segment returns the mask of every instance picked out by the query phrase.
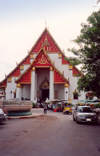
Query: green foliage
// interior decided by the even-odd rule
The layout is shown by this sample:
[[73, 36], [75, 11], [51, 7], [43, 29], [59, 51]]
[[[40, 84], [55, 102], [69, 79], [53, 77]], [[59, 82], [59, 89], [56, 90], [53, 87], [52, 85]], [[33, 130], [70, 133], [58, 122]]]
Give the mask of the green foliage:
[[78, 98], [79, 94], [78, 91], [75, 90], [73, 93], [74, 96], [75, 94]]
[[84, 105], [82, 103], [77, 103], [76, 106]]
[[79, 60], [80, 61], [82, 65], [82, 69], [81, 69], [84, 74], [84, 76], [79, 79], [78, 84], [78, 88], [77, 88], [80, 92], [81, 90], [85, 91], [89, 91], [89, 90], [94, 92], [94, 95], [100, 98], [100, 10], [97, 12], [93, 12], [91, 16], [88, 17], [87, 22], [88, 23], [83, 23], [81, 24], [82, 28], [80, 32], [80, 35], [73, 41], [80, 47], [77, 49], [73, 48], [68, 50], [70, 51], [77, 56], [78, 56]]
[[36, 103], [32, 103], [34, 109], [35, 107], [36, 109]]
[[70, 102], [71, 106], [72, 108], [73, 106], [72, 102], [71, 104]]
[[67, 58], [64, 58], [68, 61], [69, 61], [72, 66], [78, 65], [82, 62], [77, 58], [71, 57]]
[[71, 103], [67, 103], [71, 105], [72, 108], [73, 104]]
[[74, 77], [80, 77], [80, 74], [74, 74]]
[[95, 103], [94, 108], [100, 108], [100, 103], [96, 104]]

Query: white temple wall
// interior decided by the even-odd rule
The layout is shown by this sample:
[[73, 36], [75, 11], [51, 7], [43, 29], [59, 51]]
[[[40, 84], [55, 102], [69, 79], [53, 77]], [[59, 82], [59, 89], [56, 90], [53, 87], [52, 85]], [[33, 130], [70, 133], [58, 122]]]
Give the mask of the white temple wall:
[[30, 65], [24, 65], [23, 70], [20, 70], [21, 74], [22, 74], [28, 69]]
[[30, 65], [24, 65], [24, 72], [28, 69]]
[[[73, 77], [72, 75], [72, 77], [70, 76], [69, 80], [70, 86], [70, 97], [68, 97], [72, 100], [74, 100], [73, 97], [73, 93], [75, 90], [76, 88], [77, 90], [77, 77]], [[71, 72], [69, 73], [71, 74]]]
[[50, 58], [52, 61], [53, 62], [57, 60], [58, 58], [58, 54], [53, 54], [55, 53], [51, 54], [50, 53], [48, 54]]
[[77, 77], [73, 77], [72, 72], [72, 70], [69, 70], [69, 84], [70, 82], [69, 91], [69, 97], [71, 100], [75, 100], [73, 98], [73, 93], [75, 90], [76, 88], [77, 90], [77, 82], [78, 78]]
[[71, 76], [71, 71], [73, 70], [70, 70], [70, 76], [69, 80], [70, 84], [69, 91], [69, 96], [70, 94], [69, 99], [70, 97], [72, 101], [73, 100], [77, 102], [79, 102], [81, 100], [85, 99], [85, 94], [82, 90], [82, 92], [80, 92], [80, 97], [79, 95], [78, 99], [74, 99], [73, 93], [75, 90], [76, 89], [77, 91], [77, 83], [79, 78], [77, 77]]
[[79, 102], [81, 100], [85, 100], [86, 98], [85, 94], [87, 94], [83, 91], [81, 91], [80, 94], [82, 96], [79, 96]]
[[[69, 89], [68, 96], [71, 100], [75, 100], [73, 98], [73, 93], [77, 87], [77, 83], [78, 79], [77, 77], [74, 77], [72, 71], [73, 73], [73, 70], [69, 70], [69, 65], [68, 64], [64, 65], [62, 65], [62, 59], [58, 58], [58, 54], [49, 54], [49, 56], [54, 63], [54, 59], [55, 61], [55, 65], [57, 69], [58, 67], [58, 69], [62, 74], [64, 71], [64, 77], [68, 80], [69, 79], [70, 84]], [[62, 96], [62, 91], [61, 94], [59, 96], [63, 97]], [[59, 91], [59, 88], [58, 89]], [[63, 92], [64, 94], [64, 91]]]
[[58, 94], [59, 99], [64, 99], [64, 85], [59, 85], [58, 88], [59, 91]]
[[31, 64], [34, 60], [34, 58], [38, 55], [36, 54], [35, 53], [33, 58], [30, 58], [30, 62]]
[[52, 61], [53, 62], [55, 62], [55, 64], [54, 64], [57, 69], [62, 73], [64, 70], [64, 75], [67, 80], [69, 77], [69, 73], [70, 73], [69, 69], [69, 65], [68, 64], [64, 65], [62, 65], [62, 58], [58, 58], [58, 53], [56, 54], [48, 54]]
[[[73, 77], [72, 70], [69, 70], [69, 65], [62, 65], [62, 59], [58, 58], [58, 53], [56, 54], [52, 53], [54, 54], [48, 54], [55, 66], [61, 73], [64, 71], [64, 76], [67, 80], [69, 79], [70, 84], [69, 89], [68, 96], [71, 100], [75, 100], [73, 98], [73, 93], [77, 87], [77, 83], [78, 79], [77, 77]], [[35, 98], [37, 98], [37, 91], [39, 91], [39, 87], [40, 85], [43, 81], [45, 77], [46, 77], [49, 82], [50, 80], [50, 71], [47, 67], [47, 69], [45, 69], [39, 68], [41, 69], [37, 69], [36, 76], [36, 82], [35, 87], [36, 91], [35, 94]], [[12, 77], [12, 81], [11, 83], [7, 82], [6, 95], [6, 99], [13, 99], [14, 97], [13, 91], [14, 92], [15, 92], [16, 86], [15, 79], [19, 78], [17, 77]], [[58, 90], [58, 98], [60, 99], [64, 99], [64, 86], [62, 85], [54, 85], [55, 87], [54, 86], [54, 91]], [[23, 88], [23, 92], [22, 94], [24, 98], [30, 99], [30, 85], [24, 85]], [[85, 98], [85, 93], [83, 92], [81, 92], [81, 96], [77, 99], [80, 100], [86, 99]], [[25, 72], [29, 67], [29, 65], [24, 65], [24, 67], [22, 71], [21, 69], [21, 73]], [[37, 54], [34, 54], [34, 58], [35, 58]]]
[[[62, 59], [60, 58], [58, 58], [58, 53], [56, 54], [48, 54], [50, 58], [54, 64], [56, 68], [61, 72], [62, 72]], [[56, 63], [54, 63], [54, 62], [55, 62]]]
[[23, 88], [21, 87], [22, 88], [18, 87], [16, 91], [16, 98], [20, 99], [20, 101], [23, 96]]
[[57, 91], [58, 91], [58, 99], [64, 99], [64, 85], [63, 84], [61, 85], [55, 84], [54, 87], [54, 92]]
[[62, 73], [64, 70], [64, 76], [68, 81], [69, 75], [69, 65], [64, 65], [60, 66], [62, 67]]
[[34, 53], [34, 59], [37, 55], [37, 51], [35, 55]]
[[58, 58], [60, 59], [55, 60], [55, 66], [62, 74], [62, 59]]
[[27, 85], [29, 84], [23, 86], [23, 98], [26, 99], [30, 99], [30, 93], [31, 85]]
[[14, 93], [12, 92], [15, 92], [16, 88], [15, 78], [19, 78], [17, 77], [12, 77], [12, 81], [11, 82], [7, 82], [6, 95], [6, 99], [9, 99], [10, 100], [14, 98]]

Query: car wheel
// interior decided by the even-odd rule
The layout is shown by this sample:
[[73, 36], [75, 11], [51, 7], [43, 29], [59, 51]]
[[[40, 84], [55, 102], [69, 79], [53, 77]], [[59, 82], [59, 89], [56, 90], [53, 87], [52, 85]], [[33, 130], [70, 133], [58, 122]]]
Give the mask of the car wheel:
[[78, 122], [77, 117], [76, 118], [76, 123], [79, 124], [79, 120]]
[[2, 124], [2, 121], [0, 121], [0, 124]]
[[96, 126], [98, 123], [98, 119], [95, 123]]
[[73, 116], [73, 121], [75, 121], [74, 114]]

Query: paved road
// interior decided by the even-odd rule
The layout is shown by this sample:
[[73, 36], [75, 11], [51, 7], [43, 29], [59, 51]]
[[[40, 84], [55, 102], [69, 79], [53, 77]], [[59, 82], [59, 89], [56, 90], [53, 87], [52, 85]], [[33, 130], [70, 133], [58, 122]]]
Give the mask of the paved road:
[[[72, 115], [64, 115], [60, 112], [55, 113], [57, 112], [48, 111], [46, 116], [43, 113], [43, 109], [34, 109], [32, 110], [33, 114], [37, 117], [29, 119], [20, 119], [8, 120], [5, 124], [1, 125], [0, 126], [0, 155], [3, 156], [56, 156], [99, 156], [100, 154], [100, 123], [97, 125], [80, 124], [76, 124], [72, 119]], [[41, 115], [42, 116], [37, 116], [37, 115]]]

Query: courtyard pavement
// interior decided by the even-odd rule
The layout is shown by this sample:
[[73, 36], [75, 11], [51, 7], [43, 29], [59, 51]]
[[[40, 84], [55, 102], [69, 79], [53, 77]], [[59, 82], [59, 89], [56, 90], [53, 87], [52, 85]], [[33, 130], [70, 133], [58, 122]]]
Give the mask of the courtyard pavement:
[[[39, 116], [46, 115], [44, 113], [44, 109], [42, 108], [32, 108], [31, 111], [32, 115], [20, 116], [8, 116], [8, 120], [13, 119], [23, 119], [36, 118], [34, 117]], [[51, 110], [47, 110], [47, 115], [52, 116], [56, 116], [57, 113], [64, 114], [61, 112], [54, 112]], [[98, 117], [100, 123], [100, 114]]]

